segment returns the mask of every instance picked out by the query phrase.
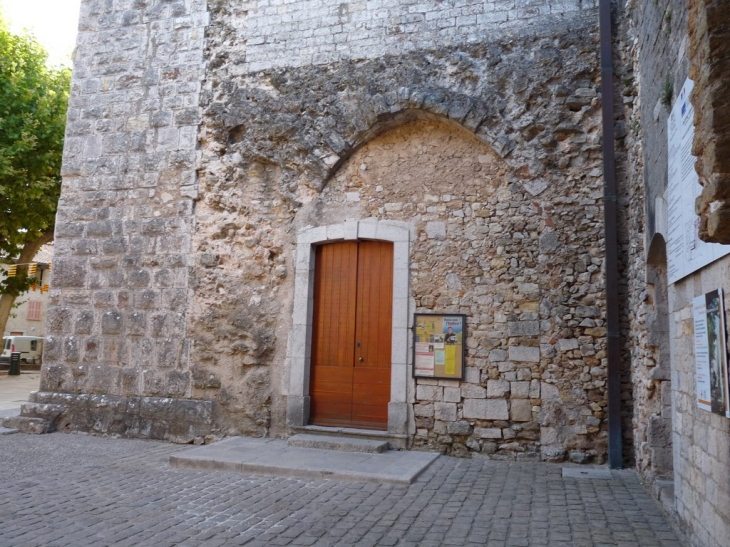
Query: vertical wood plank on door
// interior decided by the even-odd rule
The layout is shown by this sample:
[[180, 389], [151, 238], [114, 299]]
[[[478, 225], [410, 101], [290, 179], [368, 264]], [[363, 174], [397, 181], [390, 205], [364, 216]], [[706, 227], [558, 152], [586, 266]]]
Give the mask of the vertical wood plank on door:
[[358, 242], [349, 241], [318, 246], [315, 252], [315, 275], [312, 343], [312, 361], [310, 385], [311, 405], [310, 409], [311, 421], [315, 425], [350, 426], [352, 419], [352, 400], [354, 348]]
[[393, 260], [393, 243], [376, 241], [361, 241], [359, 245], [357, 281], [357, 306], [355, 330], [355, 358], [353, 384], [353, 410], [352, 420], [353, 426], [360, 427], [387, 429], [387, 413], [390, 396]]

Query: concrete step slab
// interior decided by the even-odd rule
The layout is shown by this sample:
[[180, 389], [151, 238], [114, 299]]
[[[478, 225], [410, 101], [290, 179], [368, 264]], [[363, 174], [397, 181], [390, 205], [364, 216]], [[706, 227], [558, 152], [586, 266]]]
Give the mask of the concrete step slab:
[[334, 450], [346, 452], [383, 453], [389, 450], [389, 443], [385, 440], [375, 440], [347, 437], [304, 434], [298, 434], [288, 438], [288, 446], [329, 450]]
[[292, 428], [295, 434], [301, 434], [366, 439], [380, 441], [387, 441], [391, 449], [403, 449], [407, 448], [408, 435], [403, 435], [393, 434], [386, 431], [354, 428], [338, 427], [330, 427], [310, 425], [304, 426], [296, 426]]
[[283, 439], [258, 439], [243, 437], [232, 437], [216, 443], [184, 451], [170, 456], [170, 464], [174, 467], [182, 467], [194, 469], [231, 471], [252, 474], [265, 474], [290, 477], [328, 479], [382, 483], [410, 484], [440, 455], [435, 453], [412, 451], [390, 451], [383, 453], [348, 452], [291, 446]]

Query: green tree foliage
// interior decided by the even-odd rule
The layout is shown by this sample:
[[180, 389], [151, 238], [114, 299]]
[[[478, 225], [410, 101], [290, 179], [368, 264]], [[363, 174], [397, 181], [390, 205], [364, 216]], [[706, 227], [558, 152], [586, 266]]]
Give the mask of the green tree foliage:
[[[60, 173], [71, 70], [46, 67], [47, 54], [31, 36], [11, 34], [0, 18], [0, 261], [5, 263], [20, 262], [43, 243], [52, 239], [56, 211], [61, 185]], [[26, 277], [19, 268], [20, 276], [13, 278], [5, 278], [0, 285], [0, 294], [16, 296], [27, 289]], [[0, 313], [0, 323], [4, 328], [4, 322]]]

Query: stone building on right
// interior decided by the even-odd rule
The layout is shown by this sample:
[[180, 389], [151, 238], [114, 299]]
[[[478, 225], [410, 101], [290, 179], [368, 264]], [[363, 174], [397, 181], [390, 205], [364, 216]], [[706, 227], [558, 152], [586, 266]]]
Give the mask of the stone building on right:
[[621, 328], [623, 363], [632, 363], [624, 375], [633, 385], [633, 399], [622, 411], [632, 417], [633, 427], [623, 433], [630, 436], [637, 469], [684, 531], [691, 546], [721, 547], [730, 544], [730, 414], [726, 413], [728, 395], [727, 336], [723, 307], [730, 305], [730, 124], [730, 32], [730, 1], [660, 0], [651, 2], [626, 2], [615, 29], [614, 57], [617, 61], [616, 88], [616, 165], [619, 183], [619, 238], [620, 299], [624, 300]]

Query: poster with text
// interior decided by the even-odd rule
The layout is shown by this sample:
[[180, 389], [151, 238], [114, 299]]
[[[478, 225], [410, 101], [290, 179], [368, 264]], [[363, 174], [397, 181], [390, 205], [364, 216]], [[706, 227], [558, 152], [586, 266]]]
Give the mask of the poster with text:
[[695, 200], [702, 190], [694, 166], [696, 158], [691, 154], [694, 134], [693, 109], [689, 97], [694, 85], [693, 80], [687, 79], [682, 87], [668, 119], [668, 164], [667, 197], [668, 212], [667, 243], [668, 283], [673, 283], [708, 264], [730, 253], [730, 245], [702, 242], [698, 236], [699, 217], [695, 213]]
[[413, 373], [414, 377], [451, 379], [462, 380], [464, 376], [465, 364], [466, 315], [428, 314], [414, 314], [414, 364]]
[[693, 299], [693, 315], [694, 325], [697, 401], [698, 407], [730, 418], [730, 388], [729, 384], [730, 372], [728, 368], [724, 301], [723, 289], [718, 289]]
[[696, 387], [697, 407], [711, 412], [710, 370], [709, 368], [706, 311], [705, 295], [701, 295], [693, 300], [694, 337], [696, 376]]

